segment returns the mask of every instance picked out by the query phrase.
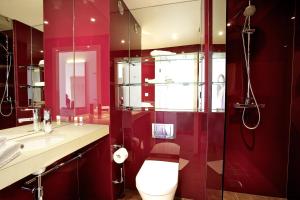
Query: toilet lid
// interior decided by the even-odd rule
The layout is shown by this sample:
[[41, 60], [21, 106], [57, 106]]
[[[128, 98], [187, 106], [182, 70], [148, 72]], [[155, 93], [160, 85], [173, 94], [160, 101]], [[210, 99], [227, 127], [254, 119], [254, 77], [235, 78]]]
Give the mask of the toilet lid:
[[173, 189], [177, 187], [178, 179], [178, 172], [179, 164], [175, 162], [171, 162], [151, 160], [146, 160], [143, 164], [136, 177], [136, 185], [137, 189], [149, 195], [165, 195], [170, 193]]

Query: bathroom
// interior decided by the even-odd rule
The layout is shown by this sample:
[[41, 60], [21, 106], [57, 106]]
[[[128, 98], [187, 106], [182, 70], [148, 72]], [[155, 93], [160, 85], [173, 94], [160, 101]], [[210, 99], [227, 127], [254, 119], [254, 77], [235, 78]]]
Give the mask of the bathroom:
[[[299, 40], [299, 3], [295, 0], [159, 0], [26, 0], [0, 0], [0, 95], [1, 101], [0, 112], [0, 200], [15, 199], [102, 199], [135, 199], [234, 200], [252, 199], [299, 200], [300, 140], [300, 103], [298, 99], [300, 74]], [[18, 156], [5, 163], [3, 149], [11, 143], [18, 144]]]

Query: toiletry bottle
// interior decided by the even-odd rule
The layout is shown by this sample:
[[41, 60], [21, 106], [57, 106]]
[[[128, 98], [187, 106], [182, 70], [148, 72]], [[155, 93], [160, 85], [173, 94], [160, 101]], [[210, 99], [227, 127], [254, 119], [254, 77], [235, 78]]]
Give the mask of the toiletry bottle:
[[51, 120], [50, 110], [48, 109], [44, 109], [44, 121], [43, 119], [44, 131], [46, 133], [50, 133], [52, 131]]
[[33, 126], [34, 132], [38, 132], [40, 130], [39, 119], [39, 111], [36, 107], [34, 110], [33, 108]]

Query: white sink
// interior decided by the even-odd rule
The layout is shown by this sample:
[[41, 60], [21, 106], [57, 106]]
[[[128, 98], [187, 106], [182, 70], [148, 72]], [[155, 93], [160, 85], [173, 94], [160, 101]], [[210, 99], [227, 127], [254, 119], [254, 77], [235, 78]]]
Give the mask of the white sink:
[[40, 136], [35, 136], [28, 138], [19, 140], [17, 141], [24, 145], [23, 151], [31, 151], [40, 149], [48, 147], [56, 144], [64, 140], [64, 138], [63, 136], [51, 135], [44, 135]]

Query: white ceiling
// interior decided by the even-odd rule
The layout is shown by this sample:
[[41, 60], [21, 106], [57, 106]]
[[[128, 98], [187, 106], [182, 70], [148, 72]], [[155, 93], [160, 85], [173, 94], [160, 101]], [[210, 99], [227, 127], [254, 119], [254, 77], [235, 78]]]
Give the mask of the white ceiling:
[[[124, 0], [127, 6], [131, 11], [135, 18], [141, 26], [142, 30], [142, 49], [150, 49], [175, 46], [189, 45], [203, 43], [204, 31], [203, 33], [204, 17], [203, 12], [200, 12], [202, 7], [203, 0], [136, 0]], [[213, 44], [225, 44], [226, 20], [226, 0], [213, 0]], [[201, 32], [198, 31], [201, 26]]]
[[[0, 15], [8, 17], [12, 19], [14, 19], [24, 23], [30, 26], [35, 26], [43, 24], [43, 0], [0, 0]], [[38, 29], [43, 28], [40, 25]]]
[[191, 1], [193, 0], [124, 0], [124, 1], [129, 9], [137, 9], [149, 7], [154, 6], [158, 6], [170, 4], [181, 3]]
[[[201, 9], [201, 4], [202, 0], [124, 0], [126, 4], [138, 22], [141, 26], [143, 31], [142, 36], [142, 48], [146, 49], [194, 44], [199, 44], [201, 41], [201, 34], [199, 30], [203, 17], [200, 16], [204, 13], [199, 12]], [[43, 16], [43, 0], [0, 0], [0, 15], [2, 15], [22, 22], [30, 26], [42, 25], [37, 28], [43, 30]], [[226, 0], [213, 0], [213, 44], [225, 44], [226, 12]], [[225, 34], [219, 35], [220, 30]]]
[[[131, 12], [140, 25], [142, 29], [142, 49], [150, 49], [167, 47], [188, 45], [195, 44], [199, 44], [201, 41], [201, 35], [203, 35], [199, 31], [201, 24], [201, 13], [199, 12], [201, 8], [201, 1], [194, 1], [190, 2], [171, 4], [149, 7], [147, 7], [140, 9], [131, 10]], [[127, 1], [137, 1], [135, 0], [124, 0]]]

